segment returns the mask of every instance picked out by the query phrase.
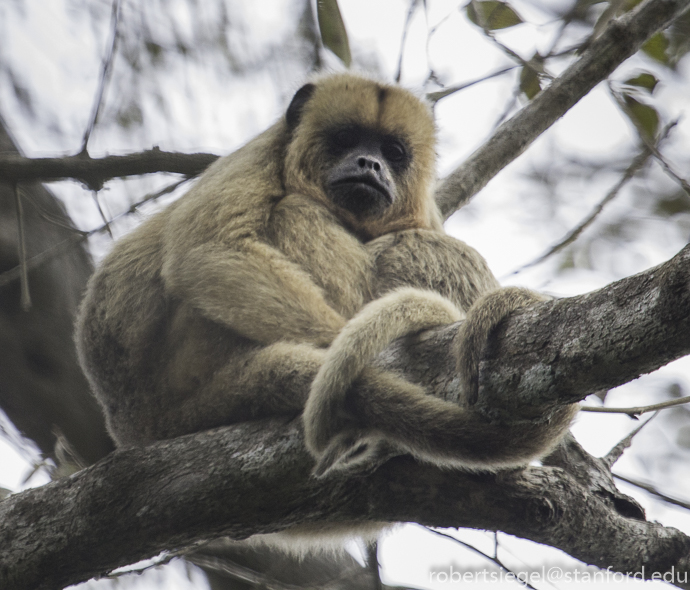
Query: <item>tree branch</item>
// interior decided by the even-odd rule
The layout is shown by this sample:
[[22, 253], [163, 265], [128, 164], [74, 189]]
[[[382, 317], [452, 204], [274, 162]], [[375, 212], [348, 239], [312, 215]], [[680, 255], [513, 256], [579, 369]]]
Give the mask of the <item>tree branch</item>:
[[601, 35], [591, 42], [580, 58], [512, 118], [500, 126], [490, 138], [442, 182], [436, 194], [437, 201], [446, 219], [480, 190], [501, 170], [525, 151], [532, 142], [561, 117], [596, 85], [607, 77], [626, 59], [635, 53], [647, 39], [657, 31], [667, 26], [690, 6], [690, 0], [647, 0], [618, 19], [612, 20]]
[[[527, 399], [536, 410], [555, 401], [576, 401], [593, 392], [618, 386], [690, 353], [690, 244], [669, 261], [637, 275], [618, 281], [600, 290], [576, 297], [551, 301], [513, 315], [497, 329], [495, 342], [486, 351], [479, 378], [480, 396], [487, 407], [500, 407], [508, 415]], [[504, 393], [507, 383], [511, 390], [510, 396]]]
[[41, 180], [50, 181], [72, 178], [81, 181], [93, 190], [100, 190], [105, 182], [113, 178], [161, 172], [179, 173], [188, 176], [197, 176], [219, 157], [217, 155], [204, 153], [186, 154], [175, 152], [164, 152], [157, 148], [142, 152], [118, 156], [108, 156], [101, 158], [92, 158], [87, 154], [81, 154], [59, 158], [41, 158], [33, 159], [15, 155], [4, 155], [0, 157], [0, 179], [12, 183]]
[[[669, 571], [688, 572], [690, 539], [677, 530], [642, 521], [630, 503], [598, 493], [601, 478], [590, 478], [549, 466], [489, 475], [443, 471], [399, 456], [370, 474], [323, 480], [310, 478], [312, 461], [305, 451], [298, 423], [274, 420], [236, 425], [139, 448], [120, 450], [71, 477], [11, 497], [0, 503], [0, 586], [18, 590], [61, 588], [158, 553], [224, 535], [236, 538], [277, 531], [297, 523], [349, 521], [413, 521], [432, 526], [452, 526], [500, 530], [562, 549], [587, 563], [623, 572], [642, 572], [645, 577]], [[504, 417], [496, 408], [509, 407], [523, 416], [541, 416], [547, 407], [585, 397], [589, 392], [620, 384], [690, 352], [690, 245], [665, 264], [584, 296], [545, 303], [513, 316], [500, 327], [482, 365], [480, 405], [491, 420]], [[381, 366], [401, 371], [409, 380], [424, 382], [433, 393], [451, 399], [458, 394], [455, 366], [450, 350], [458, 325], [434, 330], [398, 341], [377, 360]]]

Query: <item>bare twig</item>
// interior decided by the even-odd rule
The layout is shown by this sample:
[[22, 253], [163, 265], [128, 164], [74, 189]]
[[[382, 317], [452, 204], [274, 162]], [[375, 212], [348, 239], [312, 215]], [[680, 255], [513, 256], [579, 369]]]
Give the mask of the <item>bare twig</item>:
[[24, 225], [23, 210], [20, 194], [17, 184], [13, 185], [17, 220], [18, 242], [19, 274], [21, 286], [21, 294], [20, 301], [21, 307], [24, 311], [28, 311], [31, 307], [31, 300], [28, 279], [28, 273], [27, 256]]
[[[690, 196], [690, 183], [673, 170], [673, 169], [659, 150], [660, 140], [653, 141], [636, 125], [639, 139], [659, 162], [668, 175], [678, 182], [686, 193]], [[631, 115], [630, 110], [625, 101], [624, 97], [609, 82], [609, 89], [620, 109], [630, 117]], [[669, 126], [675, 126], [680, 121], [677, 119]]]
[[508, 276], [514, 275], [543, 262], [566, 247], [571, 244], [581, 235], [583, 231], [593, 223], [603, 210], [605, 206], [615, 198], [623, 187], [630, 181], [645, 164], [649, 158], [651, 154], [648, 149], [643, 149], [643, 151], [635, 157], [620, 179], [582, 221], [542, 255], [511, 272]]
[[510, 100], [506, 104], [502, 113], [501, 113], [493, 126], [493, 131], [495, 131], [508, 117], [511, 112], [515, 107], [517, 103], [520, 92], [520, 86], [518, 82], [515, 86], [511, 95]]
[[631, 407], [625, 408], [617, 408], [590, 406], [581, 406], [580, 410], [585, 412], [606, 413], [626, 414], [632, 418], [635, 418], [640, 415], [653, 411], [690, 403], [690, 396], [684, 397], [646, 406]]
[[495, 546], [495, 555], [493, 556], [483, 552], [474, 546], [452, 536], [429, 527], [421, 527], [438, 536], [449, 539], [493, 563], [503, 571], [514, 576], [515, 580], [517, 581], [525, 587], [533, 590], [537, 590], [535, 588], [502, 563], [497, 556], [497, 539]]
[[382, 590], [383, 587], [380, 575], [380, 566], [378, 558], [378, 542], [375, 540], [366, 544], [366, 567], [371, 573], [374, 586], [374, 590]]
[[110, 228], [110, 223], [103, 209], [99, 200], [98, 191], [92, 191], [92, 196], [101, 218], [104, 223], [104, 226], [111, 239], [115, 239], [114, 238], [111, 227]]
[[48, 211], [35, 199], [33, 197], [31, 193], [19, 188], [23, 200], [28, 201], [41, 218], [52, 225], [73, 232], [85, 233], [77, 229], [63, 218]]
[[[74, 228], [70, 228], [75, 234], [53, 245], [46, 250], [27, 259], [26, 264], [27, 269], [31, 270], [40, 266], [67, 252], [73, 247], [83, 242], [93, 235], [108, 231], [108, 223], [86, 232]], [[126, 211], [114, 217], [110, 222], [111, 223], [134, 212], [140, 207], [146, 203], [171, 192], [190, 179], [186, 178], [169, 185], [161, 190], [147, 195], [141, 200], [134, 204]], [[21, 266], [0, 273], [0, 287], [8, 284], [20, 278], [21, 274]]]
[[[650, 148], [655, 158], [657, 159], [668, 175], [675, 179], [681, 186], [687, 195], [690, 196], [690, 183], [684, 178], [674, 171], [663, 155], [655, 146], [651, 145]], [[644, 139], [645, 143], [648, 140]]]
[[625, 450], [630, 447], [635, 436], [658, 415], [658, 411], [652, 416], [637, 427], [612, 448], [601, 460], [608, 466], [609, 470], [623, 454]]
[[426, 97], [430, 102], [435, 103], [444, 98], [450, 95], [482, 82], [504, 74], [515, 69], [520, 66], [514, 65], [502, 69], [477, 79], [447, 88], [435, 92], [427, 93]]
[[112, 64], [119, 36], [118, 31], [120, 15], [120, 0], [113, 0], [111, 15], [111, 28], [112, 34], [109, 49], [102, 62], [102, 69], [98, 88], [87, 127], [82, 140], [81, 152], [86, 153], [89, 139], [97, 121], [100, 110], [105, 89], [109, 81], [112, 70]]
[[690, 510], [690, 502], [684, 500], [680, 500], [667, 495], [659, 491], [653, 486], [650, 484], [642, 482], [615, 473], [612, 474], [614, 478], [629, 484], [645, 491], [655, 496], [665, 502], [669, 504], [675, 505], [685, 509]]
[[[619, 180], [604, 197], [581, 222], [541, 256], [511, 272], [508, 276], [514, 275], [543, 262], [572, 243], [593, 223], [603, 210], [605, 206], [615, 198], [623, 187], [643, 168], [652, 153], [651, 147], [645, 145], [640, 152], [632, 161]], [[678, 123], [677, 119], [665, 127], [658, 140], [658, 144], [667, 138], [671, 130]]]
[[402, 73], [402, 64], [405, 45], [412, 17], [419, 3], [419, 0], [410, 0], [410, 5], [407, 14], [404, 26], [399, 55], [398, 64], [395, 80], [398, 84], [400, 82]]

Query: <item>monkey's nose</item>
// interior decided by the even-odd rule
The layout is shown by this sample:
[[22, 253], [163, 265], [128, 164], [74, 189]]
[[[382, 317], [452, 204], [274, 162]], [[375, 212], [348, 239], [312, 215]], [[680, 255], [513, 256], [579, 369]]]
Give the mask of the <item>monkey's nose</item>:
[[372, 158], [364, 157], [359, 157], [357, 161], [359, 167], [366, 170], [372, 170], [376, 172], [380, 172], [381, 168], [381, 164], [376, 160]]

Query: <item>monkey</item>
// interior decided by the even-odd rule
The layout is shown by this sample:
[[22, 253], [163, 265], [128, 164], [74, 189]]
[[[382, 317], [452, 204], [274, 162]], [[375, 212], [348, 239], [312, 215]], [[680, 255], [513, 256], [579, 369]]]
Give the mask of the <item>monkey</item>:
[[[117, 241], [88, 284], [75, 329], [79, 359], [105, 414], [109, 432], [119, 446], [139, 445], [239, 422], [277, 416], [301, 417], [307, 449], [314, 459], [316, 477], [368, 465], [382, 448], [392, 448], [438, 466], [490, 471], [521, 466], [547, 453], [567, 430], [577, 406], [555, 408], [546, 419], [530, 424], [491, 424], [472, 408], [477, 398], [479, 361], [493, 331], [511, 312], [544, 299], [524, 289], [501, 288], [482, 256], [465, 243], [445, 234], [434, 199], [436, 130], [430, 106], [408, 90], [350, 73], [324, 76], [301, 87], [278, 122], [243, 147], [211, 165], [185, 195]], [[372, 366], [373, 359], [395, 339], [436, 326], [461, 322], [455, 350], [464, 402], [454, 403], [428, 395], [422, 386]], [[353, 390], [360, 392], [355, 410], [348, 401]]]

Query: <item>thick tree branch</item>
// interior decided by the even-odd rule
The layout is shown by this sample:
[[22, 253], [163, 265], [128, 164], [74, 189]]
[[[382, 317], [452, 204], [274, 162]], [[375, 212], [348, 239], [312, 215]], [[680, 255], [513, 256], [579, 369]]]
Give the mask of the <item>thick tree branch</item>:
[[623, 572], [644, 571], [645, 577], [675, 569], [678, 573], [687, 571], [690, 539], [677, 530], [619, 515], [611, 505], [559, 468], [544, 467], [494, 476], [442, 471], [404, 457], [394, 459], [369, 476], [321, 481], [309, 477], [311, 461], [304, 450], [298, 425], [264, 421], [211, 431], [160, 443], [141, 449], [119, 450], [92, 467], [69, 478], [11, 497], [0, 504], [0, 586], [17, 590], [52, 589], [80, 581], [163, 551], [223, 535], [239, 538], [255, 533], [276, 531], [298, 522], [332, 521], [413, 521], [432, 526], [451, 526], [501, 530], [563, 549], [584, 562]]
[[179, 173], [188, 176], [197, 176], [219, 157], [217, 155], [204, 153], [188, 154], [173, 152], [165, 152], [156, 148], [144, 152], [118, 156], [108, 156], [101, 158], [91, 158], [87, 153], [59, 158], [41, 158], [33, 159], [15, 155], [1, 155], [0, 160], [0, 179], [9, 183], [40, 180], [51, 181], [71, 178], [81, 181], [93, 190], [99, 190], [106, 181], [113, 178], [161, 172]]
[[[573, 476], [556, 467], [530, 468], [522, 472], [505, 472], [495, 476], [442, 471], [400, 456], [369, 475], [317, 481], [309, 476], [312, 462], [304, 450], [298, 424], [274, 421], [243, 424], [162, 442], [143, 449], [121, 450], [70, 478], [13, 496], [0, 503], [0, 586], [18, 590], [60, 588], [160, 552], [223, 535], [236, 538], [276, 531], [297, 523], [320, 521], [414, 521], [433, 526], [454, 526], [501, 530], [559, 548], [588, 563], [625, 572], [643, 571], [646, 578], [666, 571], [687, 572], [690, 558], [690, 538], [673, 529], [639, 520], [639, 510], [611, 494], [596, 493], [608, 487], [599, 477], [581, 476], [586, 460]], [[480, 403], [492, 419], [496, 408], [511, 405], [525, 417], [546, 407], [584, 397], [588, 392], [622, 383], [690, 351], [689, 301], [690, 293], [690, 245], [668, 263], [585, 296], [542, 304], [509, 319], [498, 331], [484, 363]], [[399, 341], [378, 360], [382, 366], [401, 370], [409, 379], [423, 382], [436, 394], [452, 399], [458, 386], [450, 348], [457, 329], [451, 326]]]
[[490, 139], [477, 150], [460, 166], [443, 181], [437, 192], [437, 201], [446, 219], [487, 184], [496, 174], [525, 151], [527, 147], [601, 81], [605, 79], [626, 59], [635, 53], [647, 39], [657, 31], [667, 26], [690, 6], [690, 0], [646, 0], [632, 11], [617, 19], [612, 20], [600, 36], [591, 42], [580, 58], [532, 100], [517, 114], [498, 128]]
[[[495, 342], [486, 352], [480, 374], [480, 395], [487, 406], [499, 405], [509, 414], [518, 399], [522, 405], [527, 400], [535, 409], [556, 401], [575, 401], [590, 393], [618, 386], [690, 353], [690, 244], [669, 261], [642, 273], [616, 282], [600, 290], [576, 297], [552, 301], [512, 316], [497, 330]], [[507, 397], [502, 391], [510, 383], [511, 395]]]

